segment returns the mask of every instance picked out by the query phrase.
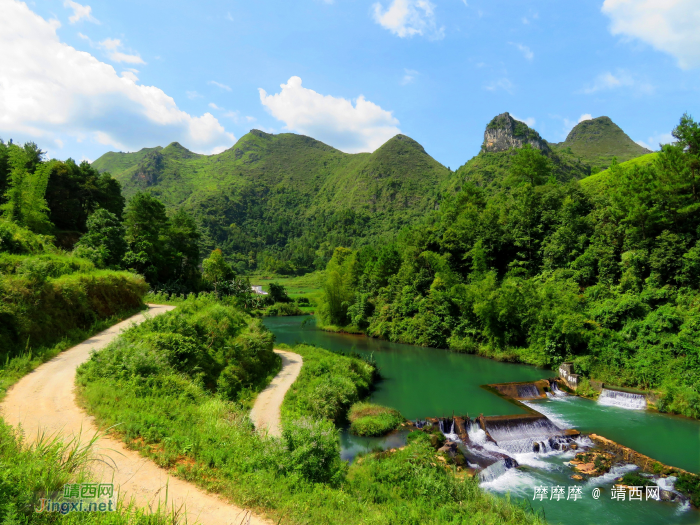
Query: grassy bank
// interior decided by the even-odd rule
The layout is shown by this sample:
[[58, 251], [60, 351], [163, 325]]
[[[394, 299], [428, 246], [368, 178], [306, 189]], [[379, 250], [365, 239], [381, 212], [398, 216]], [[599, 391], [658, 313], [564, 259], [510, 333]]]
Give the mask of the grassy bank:
[[[244, 507], [289, 524], [460, 523], [540, 523], [538, 519], [510, 501], [483, 493], [474, 479], [462, 480], [436, 462], [433, 447], [419, 439], [399, 452], [369, 456], [349, 467], [339, 459], [339, 435], [331, 419], [341, 420], [352, 403], [369, 387], [373, 370], [368, 363], [313, 347], [297, 347], [293, 350], [305, 356], [303, 370], [283, 406], [283, 437], [279, 439], [257, 435], [248, 416], [246, 397], [276, 372], [276, 364], [263, 360], [272, 347], [270, 334], [262, 330], [258, 322], [229, 307], [202, 298], [185, 301], [177, 309], [130, 330], [78, 370], [79, 395], [88, 411], [105, 427], [119, 423], [119, 436], [130, 445], [176, 475], [223, 496]], [[239, 350], [255, 347], [256, 352], [242, 352], [252, 360], [246, 366], [238, 362], [238, 353], [231, 357], [234, 371], [259, 367], [261, 380], [236, 391], [226, 388], [211, 361], [227, 348]]]
[[405, 421], [405, 420], [397, 410], [382, 406], [365, 402], [358, 402], [351, 407], [348, 417], [351, 423], [350, 429], [352, 433], [361, 436], [383, 436], [395, 429]]

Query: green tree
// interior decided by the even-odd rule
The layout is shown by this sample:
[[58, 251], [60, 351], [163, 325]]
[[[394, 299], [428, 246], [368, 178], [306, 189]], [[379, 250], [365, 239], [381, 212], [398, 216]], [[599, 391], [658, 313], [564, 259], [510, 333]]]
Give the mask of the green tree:
[[90, 215], [87, 221], [87, 232], [80, 239], [73, 250], [76, 256], [83, 257], [93, 261], [99, 267], [110, 267], [117, 268], [121, 264], [127, 249], [127, 244], [125, 240], [125, 228], [115, 215], [107, 210], [100, 208]]
[[198, 267], [200, 258], [199, 242], [201, 237], [195, 220], [181, 208], [170, 219], [170, 225], [168, 233], [169, 250], [173, 259], [172, 270], [172, 279], [191, 288], [196, 287], [200, 274]]
[[353, 283], [355, 264], [355, 258], [351, 249], [339, 247], [334, 250], [333, 255], [326, 268], [326, 279], [323, 285], [324, 294], [319, 309], [319, 317], [323, 323], [344, 326], [348, 324], [348, 308], [352, 305], [354, 297], [354, 290]]
[[540, 150], [532, 147], [530, 144], [526, 144], [519, 149], [513, 158], [511, 163], [510, 172], [511, 178], [517, 181], [523, 181], [528, 182], [533, 186], [541, 184], [548, 180], [552, 172], [552, 168], [550, 160], [542, 154]]
[[144, 275], [150, 284], [167, 282], [170, 271], [168, 267], [169, 259], [167, 251], [167, 237], [169, 224], [164, 205], [157, 199], [148, 193], [141, 192], [134, 195], [127, 204], [125, 216], [127, 251], [124, 257], [124, 265]]
[[[44, 197], [46, 190], [48, 178], [48, 174], [51, 164], [37, 164], [25, 149], [10, 143], [7, 148], [7, 159], [9, 167], [5, 196], [5, 202], [2, 207], [4, 217], [37, 233], [48, 233], [52, 226], [48, 217], [48, 208]], [[38, 153], [30, 148], [30, 152]], [[34, 172], [30, 170], [33, 166]]]
[[223, 257], [223, 253], [220, 249], [216, 249], [211, 252], [209, 257], [203, 261], [202, 265], [203, 269], [202, 275], [205, 280], [214, 286], [214, 291], [218, 293], [218, 287], [226, 281], [232, 280], [235, 276], [235, 274], [230, 266]]

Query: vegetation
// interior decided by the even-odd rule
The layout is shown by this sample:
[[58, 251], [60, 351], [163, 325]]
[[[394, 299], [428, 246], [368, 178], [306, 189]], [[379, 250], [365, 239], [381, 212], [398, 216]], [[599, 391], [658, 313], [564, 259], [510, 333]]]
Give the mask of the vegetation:
[[31, 444], [25, 443], [21, 435], [0, 420], [0, 456], [3, 468], [0, 474], [0, 523], [6, 525], [15, 524], [38, 525], [60, 524], [141, 525], [159, 525], [183, 523], [178, 512], [168, 514], [157, 508], [154, 513], [147, 513], [130, 503], [118, 501], [116, 512], [74, 512], [63, 515], [56, 513], [38, 513], [34, 509], [40, 507], [38, 494], [46, 495], [58, 492], [62, 495], [64, 484], [90, 482], [89, 469], [94, 441], [83, 446], [75, 440], [65, 443], [54, 437], [45, 435]]
[[357, 402], [350, 409], [348, 417], [351, 423], [350, 430], [353, 433], [360, 436], [382, 436], [396, 429], [405, 420], [397, 410], [382, 406], [366, 402]]
[[125, 196], [130, 197], [140, 191], [149, 191], [172, 210], [183, 207], [198, 220], [202, 234], [201, 247], [204, 254], [220, 247], [238, 274], [259, 272], [293, 275], [323, 268], [337, 245], [359, 246], [373, 239], [388, 237], [436, 207], [440, 197], [440, 185], [452, 176], [450, 171], [430, 157], [418, 143], [402, 135], [397, 135], [373, 153], [346, 154], [310, 138], [291, 134], [271, 135], [254, 129], [239, 140], [234, 147], [218, 155], [207, 156], [194, 154], [176, 143], [135, 153], [107, 153], [92, 164], [101, 172], [111, 172], [123, 184]]
[[[403, 231], [393, 243], [352, 250], [337, 248], [327, 267], [324, 294], [317, 312], [319, 324], [339, 326], [398, 342], [445, 348], [555, 368], [562, 361], [573, 361], [578, 373], [612, 384], [660, 391], [659, 409], [700, 418], [700, 319], [697, 308], [700, 283], [700, 194], [696, 188], [700, 167], [700, 127], [686, 114], [673, 132], [679, 142], [664, 147], [651, 164], [633, 164], [629, 169], [613, 164], [606, 191], [584, 190], [577, 181], [523, 177], [511, 168], [498, 187], [481, 188], [467, 183], [459, 193], [442, 201], [441, 209], [421, 223]], [[518, 166], [520, 157], [542, 155], [535, 150], [519, 149], [511, 165]]]
[[126, 442], [175, 475], [229, 498], [239, 504], [287, 523], [471, 523], [478, 524], [539, 523], [539, 519], [511, 501], [486, 494], [479, 489], [477, 479], [460, 479], [437, 460], [429, 439], [415, 439], [403, 450], [366, 456], [350, 466], [340, 460], [339, 435], [333, 422], [318, 415], [328, 415], [342, 421], [349, 406], [368, 388], [373, 367], [358, 359], [342, 356], [311, 346], [298, 346], [293, 350], [304, 356], [304, 368], [283, 406], [283, 438], [269, 438], [256, 433], [249, 419], [247, 407], [253, 393], [268, 380], [252, 381], [237, 391], [222, 387], [219, 356], [245, 347], [249, 365], [234, 364], [234, 369], [259, 370], [267, 369], [268, 377], [277, 372], [276, 364], [264, 363], [271, 346], [271, 335], [260, 328], [259, 322], [224, 304], [227, 300], [209, 296], [182, 300], [177, 309], [134, 327], [79, 369], [79, 396], [104, 428], [120, 422], [116, 430]]
[[566, 151], [581, 159], [591, 167], [593, 173], [606, 169], [612, 164], [613, 159], [622, 162], [650, 153], [647, 149], [634, 142], [609, 117], [603, 116], [593, 119], [585, 120], [577, 124], [569, 133], [565, 141], [561, 143], [553, 145], [556, 150], [562, 152]]

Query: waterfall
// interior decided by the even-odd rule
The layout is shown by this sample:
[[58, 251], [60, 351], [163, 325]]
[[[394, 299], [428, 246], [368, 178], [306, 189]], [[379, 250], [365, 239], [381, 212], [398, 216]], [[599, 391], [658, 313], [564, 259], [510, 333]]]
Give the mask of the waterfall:
[[628, 409], [633, 409], [638, 410], [646, 408], [647, 404], [645, 396], [640, 394], [636, 394], [614, 390], [609, 390], [604, 388], [598, 399], [599, 404], [607, 406], [615, 406]]
[[535, 385], [531, 383], [532, 384], [520, 385], [516, 386], [519, 398], [532, 398], [539, 397], [540, 393]]
[[568, 395], [567, 393], [559, 389], [559, 388], [556, 382], [553, 382], [551, 386], [551, 392], [554, 397], [564, 397]]
[[522, 454], [534, 452], [542, 454], [565, 449], [570, 439], [564, 436], [562, 430], [545, 417], [531, 421], [521, 421], [515, 420], [496, 423], [487, 421], [487, 429], [492, 438], [496, 441], [499, 447], [511, 454]]
[[439, 428], [440, 432], [445, 433], [444, 428], [444, 424], [442, 420], [440, 420], [438, 421], [439, 425]]
[[494, 463], [479, 472], [478, 477], [479, 475], [480, 482], [485, 483], [492, 481], [497, 478], [506, 473], [507, 470], [514, 467], [517, 467], [517, 463], [510, 458], [505, 458]]

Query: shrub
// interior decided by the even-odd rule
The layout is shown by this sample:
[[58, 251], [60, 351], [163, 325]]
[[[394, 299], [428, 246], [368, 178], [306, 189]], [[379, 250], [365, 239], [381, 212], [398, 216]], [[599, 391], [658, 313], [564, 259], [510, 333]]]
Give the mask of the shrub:
[[283, 427], [282, 436], [288, 453], [284, 459], [285, 473], [295, 473], [312, 482], [325, 482], [336, 483], [340, 481], [346, 470], [345, 465], [340, 459], [340, 444], [338, 431], [332, 423], [326, 420], [315, 421], [309, 418], [288, 421]]
[[397, 410], [378, 405], [365, 402], [358, 402], [351, 407], [348, 417], [351, 423], [350, 430], [355, 434], [361, 436], [382, 436], [397, 428], [405, 420]]

